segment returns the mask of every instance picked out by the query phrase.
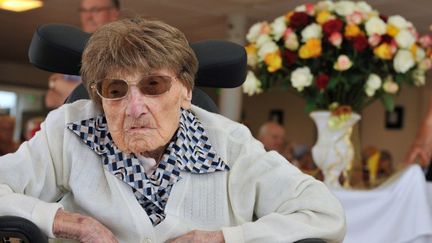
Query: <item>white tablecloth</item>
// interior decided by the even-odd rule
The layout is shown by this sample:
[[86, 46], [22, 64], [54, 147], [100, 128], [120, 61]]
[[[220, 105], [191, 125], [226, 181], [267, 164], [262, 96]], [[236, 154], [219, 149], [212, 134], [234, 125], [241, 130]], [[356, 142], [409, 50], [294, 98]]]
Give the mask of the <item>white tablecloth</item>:
[[339, 198], [345, 210], [347, 222], [347, 234], [344, 241], [346, 243], [403, 243], [408, 242], [423, 243], [432, 243], [432, 184], [426, 183], [423, 172], [419, 166], [414, 165], [393, 178], [388, 182], [377, 189], [365, 191], [340, 189], [332, 191]]

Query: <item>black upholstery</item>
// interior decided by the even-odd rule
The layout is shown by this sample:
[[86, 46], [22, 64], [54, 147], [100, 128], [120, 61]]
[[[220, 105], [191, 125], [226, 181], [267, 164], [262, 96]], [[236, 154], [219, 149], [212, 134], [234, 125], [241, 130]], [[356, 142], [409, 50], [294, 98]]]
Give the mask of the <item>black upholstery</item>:
[[0, 216], [0, 241], [2, 243], [4, 238], [11, 237], [21, 239], [25, 242], [34, 243], [43, 243], [48, 242], [48, 238], [43, 234], [35, 224], [28, 220], [23, 218], [12, 216]]
[[[47, 71], [75, 75], [79, 75], [81, 59], [81, 55], [90, 35], [73, 26], [61, 24], [47, 24], [38, 28], [34, 34], [29, 50], [29, 62], [39, 68]], [[224, 88], [231, 88], [239, 86], [244, 82], [246, 76], [247, 66], [247, 58], [245, 50], [242, 46], [231, 42], [219, 40], [208, 40], [191, 44], [199, 62], [199, 67], [195, 84], [196, 86], [200, 86]]]

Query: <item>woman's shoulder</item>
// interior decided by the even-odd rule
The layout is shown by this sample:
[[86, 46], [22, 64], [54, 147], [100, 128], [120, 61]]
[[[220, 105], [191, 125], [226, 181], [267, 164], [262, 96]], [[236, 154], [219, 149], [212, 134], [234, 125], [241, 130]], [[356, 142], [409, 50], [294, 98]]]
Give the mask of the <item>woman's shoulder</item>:
[[205, 130], [211, 133], [215, 133], [216, 132], [232, 138], [232, 139], [239, 138], [243, 139], [246, 137], [252, 137], [250, 130], [244, 125], [219, 114], [215, 113], [209, 112], [201, 108], [196, 106], [192, 106], [192, 112], [196, 115], [198, 119], [202, 124]]
[[47, 117], [47, 120], [56, 123], [66, 123], [78, 121], [87, 119], [92, 118], [102, 113], [93, 101], [84, 99], [69, 104], [65, 104], [58, 108], [50, 112]]

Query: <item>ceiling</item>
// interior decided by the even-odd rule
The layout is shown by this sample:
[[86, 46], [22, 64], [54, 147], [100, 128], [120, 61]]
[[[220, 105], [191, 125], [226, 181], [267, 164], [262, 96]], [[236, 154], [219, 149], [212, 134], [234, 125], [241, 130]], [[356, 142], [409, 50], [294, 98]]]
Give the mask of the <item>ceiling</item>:
[[[241, 14], [246, 16], [248, 21], [247, 28], [254, 22], [260, 20], [271, 20], [303, 3], [317, 1], [292, 0], [163, 0], [122, 0], [122, 16], [128, 16], [143, 15], [156, 17], [168, 23], [177, 27], [184, 32], [191, 42], [206, 39], [226, 39], [229, 26], [227, 20], [228, 16]], [[40, 25], [48, 23], [64, 23], [79, 26], [79, 18], [78, 14], [79, 0], [44, 0], [44, 7], [26, 12], [17, 13], [0, 10], [0, 63], [28, 64], [27, 52], [34, 30]], [[424, 33], [428, 31], [432, 21], [432, 0], [369, 0], [371, 5], [385, 15], [399, 14], [414, 23], [419, 32]], [[4, 80], [0, 71], [0, 83]]]

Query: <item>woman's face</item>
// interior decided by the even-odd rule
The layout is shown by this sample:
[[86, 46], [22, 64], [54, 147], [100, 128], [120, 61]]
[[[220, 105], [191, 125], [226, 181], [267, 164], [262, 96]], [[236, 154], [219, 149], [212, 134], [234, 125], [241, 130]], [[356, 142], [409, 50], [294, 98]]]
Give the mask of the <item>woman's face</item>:
[[[131, 73], [126, 75], [116, 76], [116, 73], [109, 74], [107, 78], [116, 78], [126, 80], [129, 84], [129, 93], [125, 98], [118, 100], [107, 100], [102, 98], [102, 104], [107, 120], [108, 128], [117, 147], [124, 152], [138, 153], [152, 157], [159, 156], [174, 134], [179, 126], [180, 108], [182, 107], [186, 109], [190, 108], [191, 100], [191, 92], [176, 78], [176, 74], [166, 69], [157, 70], [145, 75], [140, 72]], [[172, 77], [172, 84], [170, 89], [164, 93], [156, 96], [149, 96], [142, 93], [135, 84], [146, 75], [163, 75]]]

